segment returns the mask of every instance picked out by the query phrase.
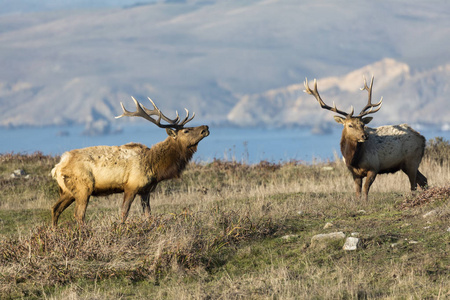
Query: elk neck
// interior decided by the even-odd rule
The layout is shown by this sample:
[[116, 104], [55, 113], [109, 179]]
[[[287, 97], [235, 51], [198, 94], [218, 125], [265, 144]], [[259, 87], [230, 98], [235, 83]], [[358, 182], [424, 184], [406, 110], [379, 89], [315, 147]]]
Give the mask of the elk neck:
[[169, 136], [166, 140], [155, 145], [149, 150], [151, 154], [149, 158], [152, 166], [153, 171], [159, 181], [175, 178], [179, 178], [183, 170], [184, 170], [196, 151], [198, 147], [185, 147]]
[[351, 167], [358, 168], [359, 163], [361, 156], [363, 147], [363, 143], [356, 140], [353, 140], [349, 138], [347, 134], [345, 128], [342, 133], [340, 144], [341, 152], [345, 160], [347, 167]]

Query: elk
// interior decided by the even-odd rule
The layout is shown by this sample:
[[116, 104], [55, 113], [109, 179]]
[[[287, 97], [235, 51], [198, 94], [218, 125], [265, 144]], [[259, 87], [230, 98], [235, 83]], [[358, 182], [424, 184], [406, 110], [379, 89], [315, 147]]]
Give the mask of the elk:
[[375, 113], [380, 110], [382, 103], [382, 97], [376, 105], [371, 102], [373, 82], [373, 75], [369, 87], [364, 77], [364, 90], [368, 91], [368, 103], [357, 116], [353, 116], [354, 110], [352, 105], [350, 114], [337, 108], [334, 102], [332, 107], [325, 104], [318, 93], [316, 80], [314, 80], [314, 90], [309, 89], [307, 78], [304, 83], [305, 88], [304, 92], [314, 96], [322, 108], [344, 116], [334, 116], [335, 121], [344, 125], [340, 142], [340, 148], [345, 162], [353, 177], [357, 198], [361, 198], [361, 191], [364, 177], [367, 177], [363, 189], [364, 198], [367, 202], [370, 187], [378, 174], [389, 173], [394, 173], [401, 170], [408, 176], [412, 191], [416, 190], [417, 185], [424, 189], [427, 185], [427, 179], [418, 169], [423, 156], [426, 141], [423, 136], [406, 124], [381, 126], [377, 128], [370, 128], [365, 126], [374, 118], [365, 116]]
[[[121, 102], [123, 114], [115, 118], [128, 117], [141, 117], [161, 128], [165, 128], [168, 136], [165, 140], [156, 144], [150, 148], [144, 145], [136, 143], [130, 143], [119, 146], [96, 146], [68, 151], [63, 154], [60, 161], [51, 171], [59, 186], [60, 194], [59, 200], [52, 206], [52, 220], [53, 226], [57, 226], [59, 216], [68, 206], [75, 202], [74, 216], [79, 224], [83, 224], [88, 203], [91, 196], [101, 196], [124, 192], [121, 210], [122, 224], [126, 221], [130, 207], [136, 195], [140, 196], [144, 215], [148, 218], [151, 212], [149, 198], [151, 193], [161, 181], [179, 177], [194, 154], [200, 141], [209, 135], [209, 128], [205, 125], [194, 127], [183, 127], [195, 117], [195, 113], [189, 119], [189, 112], [186, 108], [186, 117], [181, 121], [177, 111], [176, 119], [170, 119], [163, 114], [150, 98], [148, 98], [154, 107], [151, 111], [132, 97], [136, 105], [136, 112], [129, 112]], [[168, 123], [161, 125], [161, 119]]]

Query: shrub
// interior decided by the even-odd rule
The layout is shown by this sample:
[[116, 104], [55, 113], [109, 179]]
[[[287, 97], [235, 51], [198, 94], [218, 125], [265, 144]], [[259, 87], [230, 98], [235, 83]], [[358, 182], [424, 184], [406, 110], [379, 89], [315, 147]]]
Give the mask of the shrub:
[[449, 161], [450, 157], [450, 143], [442, 137], [435, 137], [434, 139], [430, 139], [427, 143], [424, 156], [428, 159], [436, 162], [440, 165], [443, 165], [444, 161]]

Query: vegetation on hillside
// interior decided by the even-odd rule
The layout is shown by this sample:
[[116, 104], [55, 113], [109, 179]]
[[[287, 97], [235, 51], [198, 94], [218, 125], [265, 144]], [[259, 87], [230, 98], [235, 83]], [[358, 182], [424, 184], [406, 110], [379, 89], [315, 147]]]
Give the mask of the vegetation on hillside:
[[[122, 200], [121, 194], [106, 197], [92, 198], [88, 207], [86, 225], [79, 228], [73, 217], [73, 207], [69, 207], [62, 215], [58, 228], [50, 227], [50, 208], [58, 197], [58, 188], [49, 172], [59, 158], [40, 154], [0, 154], [0, 299], [26, 298], [69, 299], [287, 299], [397, 299], [444, 299], [450, 296], [450, 144], [438, 138], [429, 141], [420, 171], [429, 178], [430, 189], [410, 194], [408, 177], [402, 173], [377, 176], [367, 203], [355, 198], [352, 179], [342, 161], [310, 164], [292, 161], [281, 163], [263, 162], [253, 165], [217, 160], [208, 164], [192, 163], [181, 179], [163, 182], [151, 198], [152, 216], [148, 221], [142, 218], [138, 198], [134, 204], [127, 224], [120, 224], [119, 206]], [[343, 231], [347, 237], [353, 233], [361, 239], [357, 251], [343, 251], [343, 241], [332, 242], [324, 247], [316, 247], [310, 242], [313, 235]], [[28, 176], [10, 177], [15, 169], [23, 169]]]

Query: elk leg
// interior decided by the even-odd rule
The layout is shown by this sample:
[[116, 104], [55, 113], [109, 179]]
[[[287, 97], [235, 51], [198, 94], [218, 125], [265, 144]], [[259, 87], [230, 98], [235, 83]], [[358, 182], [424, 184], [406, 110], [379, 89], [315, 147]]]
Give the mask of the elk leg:
[[58, 226], [57, 225], [60, 214], [70, 205], [75, 201], [75, 198], [70, 194], [65, 193], [61, 193], [60, 198], [54, 205], [52, 208], [52, 222], [54, 227]]
[[368, 196], [369, 190], [376, 177], [377, 173], [373, 172], [374, 171], [370, 171], [367, 173], [367, 177], [364, 184], [363, 190], [364, 196], [364, 200], [366, 201], [368, 200]]
[[362, 182], [362, 178], [360, 177], [353, 176], [355, 177], [353, 177], [355, 185], [356, 197], [359, 199], [361, 195]]
[[85, 214], [89, 200], [90, 196], [89, 194], [85, 194], [87, 195], [79, 196], [75, 199], [75, 207], [74, 216], [77, 221], [80, 225], [84, 224], [85, 216]]
[[146, 218], [149, 218], [151, 214], [151, 209], [149, 199], [150, 201], [150, 192], [147, 192], [149, 193], [139, 195], [141, 196], [141, 204], [143, 211], [144, 214]]
[[151, 214], [150, 199], [150, 193], [154, 191], [157, 185], [158, 184], [152, 184], [149, 191], [148, 192], [144, 194], [140, 194], [141, 198], [141, 204], [145, 217], [149, 218]]
[[124, 198], [122, 206], [122, 223], [126, 223], [125, 222], [128, 216], [131, 205], [135, 198], [136, 194], [136, 192], [134, 191], [125, 191], [124, 194]]
[[425, 189], [426, 188], [428, 184], [427, 179], [419, 170], [417, 170], [417, 174], [416, 179], [417, 184], [419, 185], [421, 189]]
[[416, 179], [418, 174], [417, 173], [417, 169], [413, 169], [405, 168], [407, 169], [403, 169], [403, 171], [408, 177], [410, 182], [411, 190], [411, 191], [415, 191], [417, 187], [417, 184]]

